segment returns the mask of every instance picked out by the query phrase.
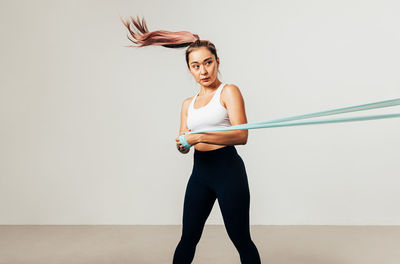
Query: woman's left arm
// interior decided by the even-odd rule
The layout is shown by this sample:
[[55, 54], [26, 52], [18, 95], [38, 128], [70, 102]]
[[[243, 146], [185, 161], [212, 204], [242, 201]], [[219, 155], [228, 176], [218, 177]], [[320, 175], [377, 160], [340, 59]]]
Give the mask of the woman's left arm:
[[[247, 119], [245, 111], [245, 106], [243, 98], [238, 86], [230, 84], [225, 86], [221, 93], [221, 98], [225, 103], [230, 121], [232, 126], [236, 125], [245, 124], [247, 123]], [[215, 132], [208, 132], [196, 134], [190, 134], [186, 136], [193, 135], [197, 139], [196, 143], [205, 143], [221, 145], [243, 145], [247, 143], [248, 134], [248, 130], [247, 129], [243, 130], [238, 130]]]

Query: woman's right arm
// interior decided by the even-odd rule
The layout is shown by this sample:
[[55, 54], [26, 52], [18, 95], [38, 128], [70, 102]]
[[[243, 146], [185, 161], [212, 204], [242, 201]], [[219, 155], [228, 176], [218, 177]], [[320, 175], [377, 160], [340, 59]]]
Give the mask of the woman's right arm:
[[[179, 136], [189, 131], [188, 127], [187, 126], [187, 111], [189, 106], [192, 99], [192, 97], [188, 97], [190, 98], [187, 98], [183, 101], [181, 109], [180, 122]], [[190, 150], [183, 147], [179, 149], [180, 152], [184, 154], [188, 153]]]

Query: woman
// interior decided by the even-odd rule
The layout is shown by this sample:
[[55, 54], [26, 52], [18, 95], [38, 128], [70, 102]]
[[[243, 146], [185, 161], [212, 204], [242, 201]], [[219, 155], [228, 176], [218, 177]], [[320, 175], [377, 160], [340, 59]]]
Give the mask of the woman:
[[[186, 264], [191, 263], [194, 257], [196, 247], [201, 237], [205, 223], [217, 197], [227, 233], [239, 253], [241, 263], [252, 264], [261, 263], [258, 251], [250, 236], [249, 219], [250, 195], [245, 166], [234, 145], [243, 145], [247, 143], [248, 130], [233, 130], [235, 131], [211, 132], [185, 135], [187, 143], [194, 146], [194, 163], [192, 173], [187, 184], [184, 201], [182, 234], [173, 257], [173, 264]], [[200, 40], [198, 35], [186, 31], [172, 32], [161, 30], [149, 32], [144, 20], [135, 19], [131, 17], [131, 21], [140, 33], [136, 33], [130, 29], [130, 21], [123, 21], [133, 39], [128, 34], [128, 39], [141, 47], [151, 45], [159, 45], [170, 48], [179, 48], [189, 46], [186, 50], [186, 62], [189, 70], [200, 87], [199, 93], [183, 101], [181, 110], [180, 135], [190, 131], [197, 131], [247, 123], [243, 98], [237, 85], [221, 83], [217, 75], [220, 62], [215, 47], [210, 41]], [[176, 140], [177, 149], [182, 153], [188, 153], [190, 149], [186, 149], [180, 143], [178, 136]]]

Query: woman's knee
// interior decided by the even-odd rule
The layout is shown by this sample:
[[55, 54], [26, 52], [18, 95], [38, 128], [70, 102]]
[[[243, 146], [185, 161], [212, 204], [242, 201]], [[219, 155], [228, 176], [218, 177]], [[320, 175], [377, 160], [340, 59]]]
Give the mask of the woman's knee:
[[187, 230], [183, 232], [180, 240], [182, 244], [186, 245], [195, 246], [199, 243], [202, 233], [198, 231], [187, 231]]
[[231, 240], [237, 249], [246, 248], [253, 246], [254, 243], [253, 242], [251, 238], [250, 234], [231, 234], [229, 236]]

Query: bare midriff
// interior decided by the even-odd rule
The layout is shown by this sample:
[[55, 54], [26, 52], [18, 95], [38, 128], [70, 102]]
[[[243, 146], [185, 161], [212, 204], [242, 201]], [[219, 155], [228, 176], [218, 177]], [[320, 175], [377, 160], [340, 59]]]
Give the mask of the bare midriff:
[[199, 143], [195, 145], [194, 144], [194, 148], [197, 150], [202, 151], [209, 151], [217, 149], [224, 147], [226, 147], [226, 145], [220, 145], [205, 143]]

